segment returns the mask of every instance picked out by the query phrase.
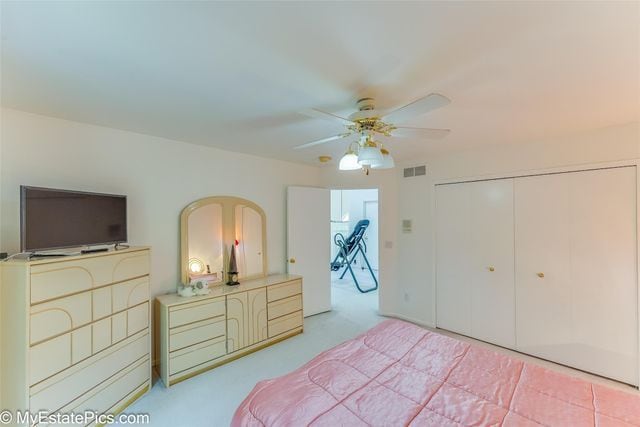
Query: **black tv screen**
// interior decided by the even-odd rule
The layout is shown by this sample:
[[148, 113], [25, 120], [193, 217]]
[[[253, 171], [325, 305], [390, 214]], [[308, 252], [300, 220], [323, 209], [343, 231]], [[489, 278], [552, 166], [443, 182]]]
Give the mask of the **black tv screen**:
[[92, 245], [122, 243], [127, 241], [126, 196], [21, 186], [21, 251], [28, 252]]

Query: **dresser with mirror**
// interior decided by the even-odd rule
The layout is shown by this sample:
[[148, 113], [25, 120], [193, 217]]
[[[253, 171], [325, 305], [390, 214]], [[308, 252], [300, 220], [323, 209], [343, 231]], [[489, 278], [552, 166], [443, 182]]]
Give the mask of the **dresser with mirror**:
[[[303, 332], [302, 293], [302, 277], [286, 274], [268, 274], [266, 228], [266, 215], [257, 204], [245, 199], [224, 196], [200, 199], [186, 206], [181, 213], [181, 280], [183, 284], [205, 281], [208, 285], [211, 293], [201, 296], [183, 297], [175, 293], [159, 296], [156, 300], [156, 314], [160, 376], [167, 387], [205, 371]], [[238, 286], [227, 285], [232, 279], [228, 268], [234, 251]]]

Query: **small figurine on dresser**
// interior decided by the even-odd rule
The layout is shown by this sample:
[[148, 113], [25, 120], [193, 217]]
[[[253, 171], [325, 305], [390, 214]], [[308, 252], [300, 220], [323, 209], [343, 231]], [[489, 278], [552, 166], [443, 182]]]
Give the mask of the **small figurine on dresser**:
[[229, 264], [228, 277], [227, 285], [232, 286], [239, 285], [238, 276], [238, 271], [235, 252], [235, 245], [232, 245]]
[[210, 293], [209, 285], [207, 280], [202, 279], [193, 280], [187, 284], [180, 284], [178, 287], [178, 294], [183, 297], [188, 297], [206, 295]]

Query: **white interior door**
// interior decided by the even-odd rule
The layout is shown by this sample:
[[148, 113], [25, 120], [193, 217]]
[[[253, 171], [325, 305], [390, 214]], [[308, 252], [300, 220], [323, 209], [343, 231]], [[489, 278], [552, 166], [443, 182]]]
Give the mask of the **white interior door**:
[[514, 252], [513, 179], [502, 179], [465, 184], [471, 186], [471, 209], [469, 210], [471, 235], [471, 275], [470, 280], [471, 290], [471, 325], [473, 337], [506, 347], [515, 347], [515, 317]]
[[515, 182], [515, 208], [516, 276], [517, 348], [524, 352], [555, 361], [570, 360], [569, 349], [572, 345], [572, 293], [570, 284], [569, 197], [569, 185], [568, 174], [558, 174], [519, 178]]
[[287, 187], [287, 233], [288, 273], [303, 276], [303, 307], [304, 317], [331, 310], [330, 246], [327, 242], [327, 238], [330, 234], [330, 190], [321, 188], [303, 187]]
[[637, 385], [638, 371], [638, 343], [636, 253], [636, 181], [635, 166], [570, 174], [572, 216], [579, 212], [579, 218], [572, 218], [570, 226], [572, 283], [575, 292], [579, 287], [580, 297], [574, 299], [574, 320], [577, 326], [574, 330], [574, 341], [589, 349], [589, 355], [581, 351], [585, 362], [593, 365], [598, 373]]
[[638, 383], [638, 344], [636, 248], [636, 167], [626, 167], [516, 179], [516, 247], [517, 337], [519, 350], [632, 384]]
[[470, 206], [470, 186], [462, 184], [436, 186], [436, 245], [437, 249], [436, 260], [436, 275], [437, 289], [436, 293], [437, 315], [437, 326], [441, 328], [467, 335], [471, 335], [471, 324], [470, 259], [472, 259], [472, 250], [470, 238], [471, 232], [471, 225], [469, 216]]
[[513, 179], [454, 184], [438, 186], [436, 190], [437, 288], [437, 326], [506, 347], [515, 347], [514, 278]]
[[[370, 221], [365, 237], [367, 248], [367, 258], [373, 270], [378, 270], [378, 258], [379, 254], [378, 247], [379, 243], [378, 238], [378, 201], [365, 201], [363, 210], [364, 214], [364, 218]], [[365, 267], [363, 264], [361, 267]]]

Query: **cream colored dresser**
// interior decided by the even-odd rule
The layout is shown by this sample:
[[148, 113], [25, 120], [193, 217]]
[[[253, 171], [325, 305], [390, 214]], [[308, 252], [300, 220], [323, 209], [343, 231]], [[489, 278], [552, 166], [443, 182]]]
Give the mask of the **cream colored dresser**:
[[223, 285], [213, 287], [211, 293], [206, 296], [183, 298], [174, 293], [157, 297], [156, 307], [159, 324], [160, 341], [161, 377], [167, 387], [195, 375], [295, 335], [303, 332], [302, 293], [302, 277], [284, 274], [242, 281], [240, 285], [232, 287]]
[[67, 413], [89, 410], [104, 413], [119, 412], [149, 389], [151, 384], [149, 285], [149, 248], [139, 247], [71, 257], [12, 260], [0, 264], [2, 275], [2, 371], [3, 375], [2, 408]]

